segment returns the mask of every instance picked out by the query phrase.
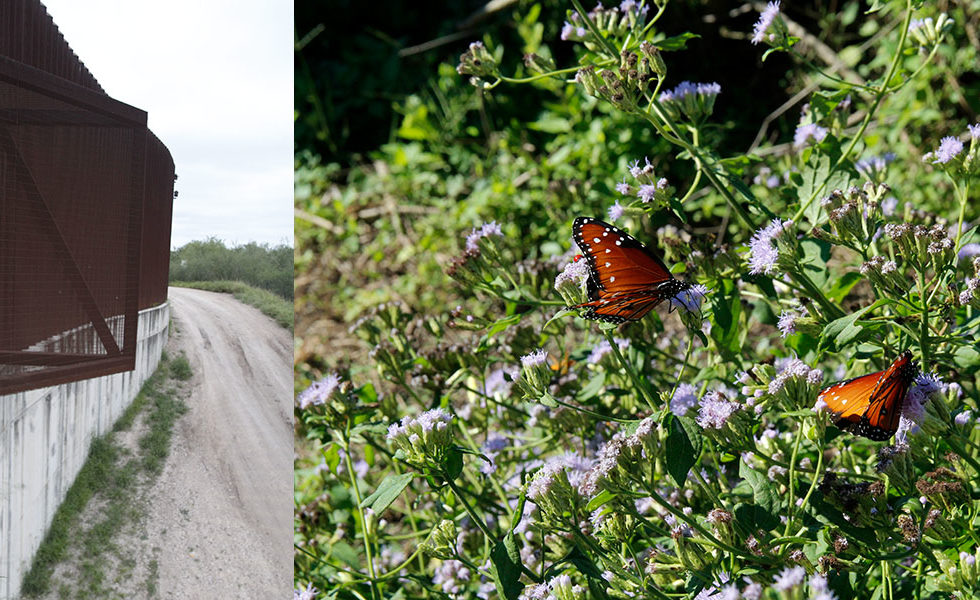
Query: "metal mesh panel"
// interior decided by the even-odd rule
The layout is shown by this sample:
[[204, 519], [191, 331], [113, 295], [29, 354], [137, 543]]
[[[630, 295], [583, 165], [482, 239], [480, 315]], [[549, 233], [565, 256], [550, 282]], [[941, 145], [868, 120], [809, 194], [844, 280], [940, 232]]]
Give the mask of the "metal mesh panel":
[[71, 49], [41, 3], [36, 0], [1, 0], [0, 5], [0, 55], [34, 67], [86, 88], [103, 92], [100, 85]]
[[[0, 394], [132, 369], [135, 361], [138, 309], [165, 302], [173, 183], [173, 162], [165, 146], [145, 128], [146, 113], [105, 96], [93, 78], [79, 80], [85, 87], [23, 64], [46, 65], [72, 76], [86, 72], [44, 12], [30, 9], [36, 2], [6, 2], [0, 2], [0, 29], [6, 29], [9, 17], [31, 29], [46, 24], [49, 29], [16, 44], [0, 37], [0, 52], [14, 52], [18, 61], [0, 55]], [[36, 39], [52, 45], [46, 52]]]
[[150, 131], [147, 140], [145, 186], [145, 193], [143, 206], [142, 259], [139, 305], [141, 309], [155, 306], [166, 301], [169, 271], [174, 179], [174, 164], [168, 148]]

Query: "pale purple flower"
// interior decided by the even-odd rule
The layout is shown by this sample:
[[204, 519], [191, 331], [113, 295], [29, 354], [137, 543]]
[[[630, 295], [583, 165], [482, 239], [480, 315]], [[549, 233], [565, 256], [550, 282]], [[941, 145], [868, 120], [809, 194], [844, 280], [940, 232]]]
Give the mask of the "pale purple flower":
[[727, 400], [720, 392], [713, 392], [705, 395], [701, 400], [699, 411], [696, 421], [704, 429], [710, 428], [721, 429], [735, 412], [741, 408], [741, 405], [736, 402]]
[[[587, 359], [590, 364], [596, 364], [608, 353], [612, 351], [611, 345], [608, 340], [601, 340], [594, 348]], [[621, 338], [614, 338], [617, 344], [618, 348], [622, 351], [629, 347], [630, 343], [629, 339]]]
[[980, 123], [972, 125], [968, 125], [968, 130], [972, 140], [980, 139]]
[[750, 274], [771, 274], [775, 268], [778, 257], [778, 250], [775, 244], [776, 238], [786, 229], [792, 225], [792, 221], [782, 222], [775, 218], [770, 224], [758, 230], [751, 239], [749, 244], [750, 254], [749, 260]]
[[526, 368], [536, 367], [537, 366], [542, 365], [546, 362], [548, 355], [547, 351], [540, 349], [522, 356], [521, 361], [522, 365]]
[[958, 414], [954, 418], [954, 422], [958, 425], [964, 425], [969, 422], [972, 418], [972, 411], [968, 409]]
[[323, 405], [328, 398], [339, 388], [340, 380], [339, 376], [335, 374], [330, 374], [314, 382], [298, 396], [299, 407], [304, 410], [313, 405]]
[[568, 263], [556, 277], [554, 284], [554, 288], [558, 290], [560, 286], [566, 282], [571, 282], [580, 288], [587, 281], [589, 274], [588, 262], [582, 259]]
[[795, 310], [788, 310], [783, 312], [779, 315], [777, 326], [781, 333], [781, 337], [785, 339], [788, 335], [792, 335], [796, 331], [795, 327], [796, 321], [801, 315]]
[[619, 220], [623, 216], [625, 208], [617, 201], [608, 210], [608, 216], [610, 220], [614, 222]]
[[881, 201], [881, 207], [882, 211], [885, 216], [890, 216], [894, 215], [898, 204], [897, 198], [893, 196], [890, 196]]
[[471, 572], [461, 561], [455, 560], [444, 560], [435, 570], [432, 580], [433, 584], [440, 586], [443, 592], [452, 595], [463, 594], [466, 590], [466, 585], [472, 578]]
[[[639, 159], [635, 159], [629, 166], [629, 172], [634, 178], [638, 178], [643, 175], [643, 166], [641, 168]], [[647, 159], [647, 165], [649, 162]]]
[[963, 150], [964, 146], [960, 140], [952, 136], [948, 136], [941, 139], [939, 147], [934, 153], [931, 153], [931, 162], [938, 164], [946, 164], [952, 160]]
[[649, 203], [653, 201], [657, 192], [657, 185], [649, 184], [640, 185], [637, 193], [637, 197], [644, 203]]
[[625, 179], [621, 182], [617, 183], [615, 187], [616, 191], [623, 195], [629, 195], [632, 190], [631, 186], [626, 182]]
[[312, 583], [308, 583], [307, 587], [303, 589], [298, 588], [293, 590], [294, 592], [293, 600], [315, 600], [318, 590], [314, 587]]
[[754, 24], [753, 33], [751, 40], [752, 44], [757, 44], [766, 39], [766, 34], [775, 19], [779, 15], [780, 4], [779, 0], [774, 2], [769, 2], [766, 8], [761, 12], [758, 21]]
[[869, 179], [874, 179], [878, 176], [882, 175], [886, 171], [887, 165], [895, 159], [895, 153], [887, 152], [880, 156], [871, 156], [858, 160], [855, 164], [857, 171]]
[[478, 244], [480, 239], [493, 235], [499, 237], [503, 235], [500, 225], [493, 221], [483, 225], [479, 228], [474, 228], [470, 234], [466, 237], [466, 251], [471, 252], [476, 252], [480, 249]]
[[744, 580], [748, 583], [742, 590], [742, 596], [743, 600], [758, 600], [762, 597], [763, 585], [757, 582], [753, 582], [746, 577]]
[[[509, 365], [492, 370], [487, 376], [483, 389], [483, 393], [487, 396], [494, 397], [498, 395], [505, 397], [509, 395], [513, 382], [519, 376], [519, 371], [515, 366]], [[510, 381], [508, 381], [505, 375], [510, 375]]]
[[550, 489], [553, 484], [555, 479], [565, 467], [560, 463], [556, 461], [547, 463], [542, 467], [527, 486], [527, 497], [532, 500], [536, 501], [543, 497]]
[[975, 256], [980, 255], [980, 243], [969, 243], [964, 245], [963, 245], [957, 254], [958, 260], [962, 260], [962, 259]]
[[814, 123], [807, 124], [798, 126], [795, 132], [793, 145], [798, 148], [809, 145], [811, 139], [818, 143], [826, 137], [828, 130]]
[[670, 304], [676, 308], [683, 308], [689, 312], [695, 312], [699, 311], [704, 298], [709, 291], [707, 287], [701, 284], [696, 284], [685, 290], [683, 290], [669, 299]]
[[570, 23], [565, 21], [560, 36], [563, 41], [581, 41], [587, 36], [587, 29], [583, 26]]
[[687, 383], [680, 383], [675, 390], [670, 401], [670, 409], [673, 414], [679, 416], [685, 416], [689, 409], [693, 408], [697, 403], [698, 398], [696, 389], [694, 385]]
[[774, 577], [774, 582], [772, 587], [779, 591], [787, 591], [801, 584], [806, 573], [805, 569], [801, 566], [790, 567], [784, 568], [779, 574]]
[[924, 27], [931, 28], [933, 21], [932, 17], [928, 17], [921, 19], [912, 19], [909, 24], [908, 31], [911, 32], [920, 29]]
[[782, 182], [781, 177], [772, 173], [772, 169], [768, 166], [764, 166], [759, 169], [758, 174], [753, 179], [753, 183], [760, 185], [765, 185], [766, 188], [772, 189], [780, 186]]

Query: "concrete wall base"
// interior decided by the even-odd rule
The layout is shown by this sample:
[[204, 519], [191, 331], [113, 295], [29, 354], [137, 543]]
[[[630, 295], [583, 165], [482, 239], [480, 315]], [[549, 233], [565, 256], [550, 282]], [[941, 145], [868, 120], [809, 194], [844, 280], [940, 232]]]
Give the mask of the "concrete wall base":
[[13, 394], [0, 396], [0, 600], [12, 600], [19, 598], [22, 581], [53, 517], [87, 458], [92, 440], [108, 432], [136, 396], [144, 383], [155, 371], [167, 341], [170, 312], [168, 303], [139, 312], [136, 370]]

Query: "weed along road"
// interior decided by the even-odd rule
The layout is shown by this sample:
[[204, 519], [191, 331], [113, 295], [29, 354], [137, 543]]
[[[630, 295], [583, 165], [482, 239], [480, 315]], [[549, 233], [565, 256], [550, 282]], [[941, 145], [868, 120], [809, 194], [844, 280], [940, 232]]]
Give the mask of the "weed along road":
[[292, 405], [292, 334], [256, 309], [238, 302], [232, 295], [171, 286], [169, 292], [176, 329], [177, 350], [185, 352], [193, 372], [187, 412], [177, 423], [171, 454], [150, 498], [147, 532], [152, 543], [158, 547], [159, 593], [161, 598], [202, 598], [216, 591], [222, 596], [249, 598], [287, 598], [292, 588], [292, 472], [293, 450]]

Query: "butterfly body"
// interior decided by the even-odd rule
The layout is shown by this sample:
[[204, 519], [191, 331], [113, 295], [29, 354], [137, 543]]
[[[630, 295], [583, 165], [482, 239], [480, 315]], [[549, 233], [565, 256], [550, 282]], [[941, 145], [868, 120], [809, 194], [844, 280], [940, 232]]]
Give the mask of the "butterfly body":
[[905, 351], [885, 370], [836, 383], [821, 390], [817, 400], [824, 400], [833, 417], [835, 426], [845, 431], [877, 441], [888, 440], [897, 430], [906, 394], [919, 371], [910, 351]]
[[689, 283], [674, 278], [661, 259], [642, 243], [614, 226], [594, 218], [578, 217], [573, 224], [573, 239], [583, 252], [589, 266], [589, 276], [586, 283], [588, 302], [577, 306], [590, 308], [583, 316], [590, 319], [616, 323], [640, 319], [658, 304], [691, 287]]

